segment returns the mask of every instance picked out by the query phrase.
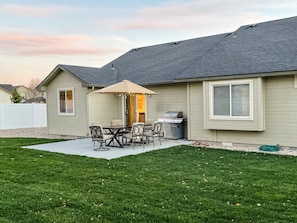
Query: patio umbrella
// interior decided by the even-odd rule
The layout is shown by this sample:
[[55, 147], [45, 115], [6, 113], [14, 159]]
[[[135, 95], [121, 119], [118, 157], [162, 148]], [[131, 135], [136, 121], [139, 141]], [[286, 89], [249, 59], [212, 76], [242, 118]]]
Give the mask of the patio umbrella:
[[134, 95], [138, 94], [151, 95], [157, 94], [157, 93], [139, 85], [132, 82], [128, 80], [124, 80], [122, 81], [117, 83], [101, 89], [94, 92], [99, 93], [105, 93], [122, 94]]
[[[157, 94], [157, 93], [139, 85], [132, 82], [128, 80], [124, 80], [122, 81], [117, 83], [101, 89], [96, 91], [95, 92], [95, 93], [110, 94], [115, 94], [122, 95], [124, 99], [126, 99], [126, 96], [133, 95], [153, 95]], [[128, 113], [126, 101], [124, 100], [124, 108], [123, 119], [125, 124], [129, 123], [128, 122]]]

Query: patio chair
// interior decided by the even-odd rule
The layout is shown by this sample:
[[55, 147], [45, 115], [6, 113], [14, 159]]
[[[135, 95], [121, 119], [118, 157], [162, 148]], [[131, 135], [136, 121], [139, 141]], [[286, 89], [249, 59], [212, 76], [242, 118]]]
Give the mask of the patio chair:
[[102, 146], [104, 142], [106, 146], [106, 141], [113, 138], [115, 136], [108, 134], [104, 133], [103, 129], [101, 125], [91, 125], [93, 126], [89, 126], [90, 131], [93, 144], [95, 147], [95, 142], [101, 143], [100, 144], [100, 146], [101, 147], [93, 149], [96, 151], [105, 150], [110, 150], [107, 148]]
[[160, 142], [160, 146], [161, 144], [161, 139], [163, 135], [162, 134], [162, 123], [163, 122], [157, 121], [153, 123], [152, 130], [151, 130], [144, 132], [144, 136], [146, 137], [146, 141], [148, 142], [152, 141], [155, 147], [155, 138], [158, 137]]
[[144, 123], [140, 122], [135, 122], [137, 123], [133, 123], [132, 128], [130, 133], [127, 133], [123, 135], [123, 138], [129, 139], [132, 144], [134, 150], [135, 145], [134, 147], [135, 142], [136, 143], [142, 143], [144, 148]]

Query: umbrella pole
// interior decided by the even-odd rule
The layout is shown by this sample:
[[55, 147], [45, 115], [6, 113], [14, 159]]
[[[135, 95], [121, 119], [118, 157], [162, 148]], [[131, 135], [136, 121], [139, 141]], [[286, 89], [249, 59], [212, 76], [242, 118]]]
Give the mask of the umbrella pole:
[[127, 106], [126, 102], [127, 98], [126, 100], [127, 96], [125, 92], [123, 95], [122, 93], [122, 105], [123, 103], [122, 110], [122, 116], [123, 124], [126, 125], [127, 125]]

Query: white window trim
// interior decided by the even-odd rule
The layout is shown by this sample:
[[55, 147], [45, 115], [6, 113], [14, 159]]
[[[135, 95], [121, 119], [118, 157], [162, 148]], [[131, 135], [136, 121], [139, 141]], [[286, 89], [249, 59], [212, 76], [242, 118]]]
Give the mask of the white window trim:
[[[210, 119], [215, 120], [254, 120], [254, 114], [253, 110], [254, 106], [253, 97], [253, 80], [251, 79], [247, 79], [245, 80], [239, 80], [221, 81], [217, 81], [209, 82], [209, 115]], [[250, 116], [215, 116], [214, 113], [213, 108], [214, 110], [214, 87], [217, 86], [235, 85], [239, 85], [242, 84], [249, 84], [249, 86], [250, 92], [249, 90], [250, 96]]]
[[[57, 91], [57, 95], [58, 111], [58, 115], [65, 116], [74, 116], [75, 114], [75, 99], [74, 88], [58, 88]], [[66, 113], [68, 112], [62, 113], [60, 111], [60, 91], [70, 91], [68, 90], [72, 91], [73, 103], [73, 112], [71, 113]], [[67, 103], [66, 104], [67, 106]]]

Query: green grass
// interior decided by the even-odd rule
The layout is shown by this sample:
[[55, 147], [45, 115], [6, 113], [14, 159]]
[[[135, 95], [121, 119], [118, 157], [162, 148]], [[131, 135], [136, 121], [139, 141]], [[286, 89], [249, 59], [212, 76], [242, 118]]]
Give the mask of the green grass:
[[130, 156], [110, 161], [106, 160], [38, 151], [19, 148], [23, 145], [50, 142], [46, 139], [0, 139], [0, 222], [6, 223], [15, 222], [27, 223], [38, 222], [122, 222], [234, 222], [297, 222], [297, 173], [296, 169], [297, 157], [283, 156], [258, 153], [251, 153], [211, 149], [187, 146], [179, 146], [164, 150], [159, 150], [135, 156]]

